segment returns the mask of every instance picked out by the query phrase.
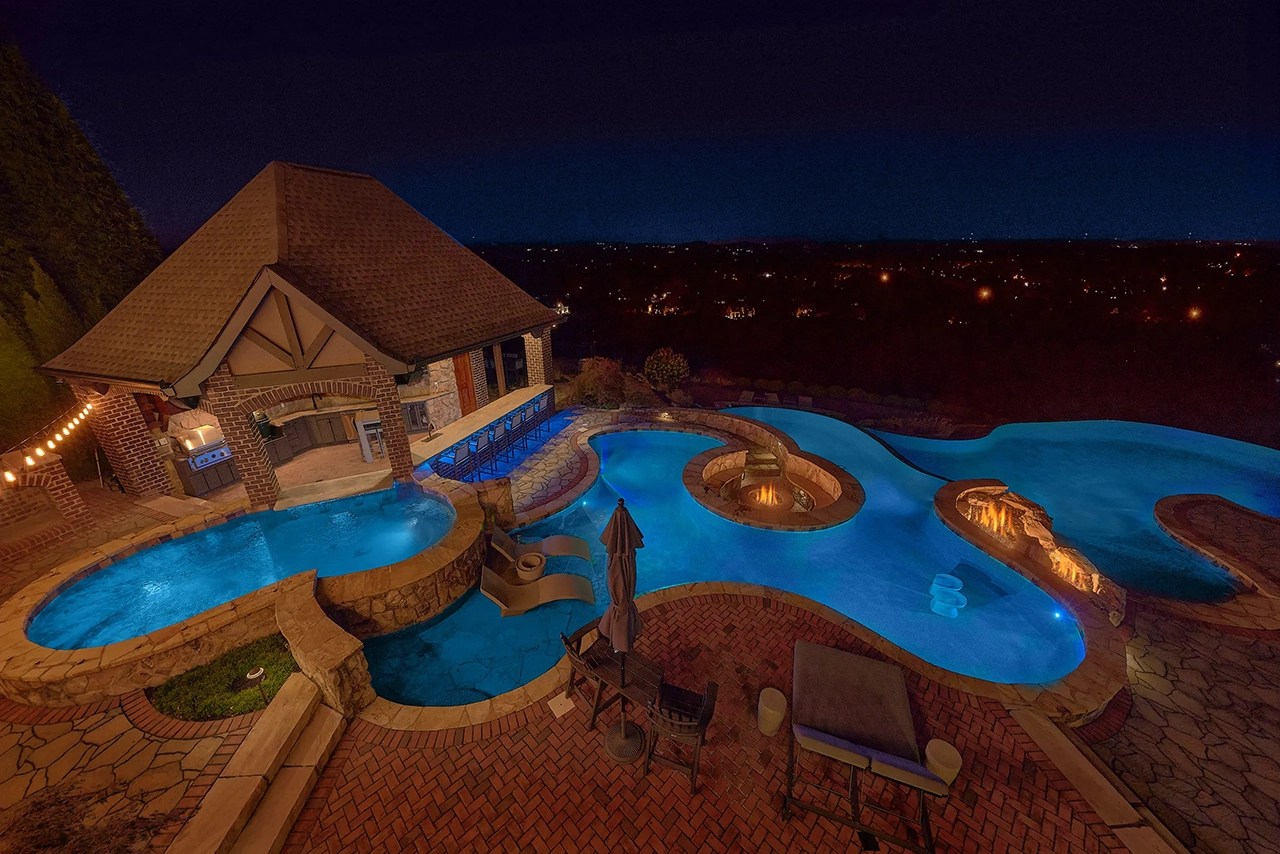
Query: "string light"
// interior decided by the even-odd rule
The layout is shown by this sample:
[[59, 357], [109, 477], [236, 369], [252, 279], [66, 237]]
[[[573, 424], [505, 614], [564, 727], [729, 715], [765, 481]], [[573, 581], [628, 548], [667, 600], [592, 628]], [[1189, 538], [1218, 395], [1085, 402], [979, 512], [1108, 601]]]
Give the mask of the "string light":
[[55, 448], [55, 442], [52, 440], [48, 440], [47, 443], [47, 447], [51, 450]]
[[43, 448], [37, 447], [35, 451], [37, 457], [41, 457], [45, 456], [45, 452]]
[[33, 457], [28, 455], [24, 459], [25, 464], [30, 467], [35, 465], [35, 461]]
[[4, 474], [6, 481], [11, 482], [11, 483], [16, 481], [16, 477], [12, 471], [6, 470]]

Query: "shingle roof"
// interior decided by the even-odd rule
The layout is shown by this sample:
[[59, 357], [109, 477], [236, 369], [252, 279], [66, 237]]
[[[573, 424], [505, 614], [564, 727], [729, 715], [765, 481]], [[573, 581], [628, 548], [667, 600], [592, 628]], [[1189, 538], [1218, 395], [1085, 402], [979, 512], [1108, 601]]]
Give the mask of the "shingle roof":
[[50, 372], [169, 385], [190, 372], [208, 352], [264, 266], [273, 265], [286, 279], [389, 356], [406, 363], [444, 356], [555, 322], [560, 318], [440, 229], [371, 176], [274, 162], [255, 177], [82, 338], [44, 366]]

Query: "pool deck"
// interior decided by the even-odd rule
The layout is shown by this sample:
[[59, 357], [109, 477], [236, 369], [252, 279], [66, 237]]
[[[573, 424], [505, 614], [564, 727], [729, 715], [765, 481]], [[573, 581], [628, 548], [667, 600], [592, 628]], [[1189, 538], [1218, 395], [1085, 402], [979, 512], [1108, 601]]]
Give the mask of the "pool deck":
[[[754, 699], [762, 686], [789, 687], [791, 645], [799, 637], [873, 655], [881, 654], [846, 624], [777, 597], [724, 589], [650, 604], [639, 650], [664, 664], [675, 682], [694, 688], [710, 677], [722, 686], [696, 796], [689, 796], [685, 777], [660, 769], [642, 779], [638, 765], [617, 767], [602, 757], [603, 730], [616, 719], [616, 707], [589, 733], [581, 699], [557, 717], [550, 704], [558, 689], [515, 710], [486, 709], [483, 723], [435, 721], [430, 728], [405, 728], [403, 719], [376, 722], [383, 705], [371, 708], [346, 731], [286, 841], [287, 852], [428, 850], [845, 851], [856, 845], [847, 832], [811, 815], [781, 822], [779, 808], [786, 753], [784, 735], [765, 739], [754, 726]], [[944, 684], [908, 667], [907, 676], [920, 737], [943, 737], [960, 747], [965, 765], [949, 799], [937, 804], [938, 851], [1280, 852], [1280, 630], [1210, 623], [1160, 600], [1131, 596], [1126, 689], [1094, 722], [1068, 733], [999, 701]], [[92, 706], [42, 710], [0, 699], [0, 808], [30, 804], [49, 791], [83, 791], [90, 800], [86, 822], [115, 822], [151, 836], [151, 852], [164, 852], [247, 731], [252, 720], [189, 724], [162, 717], [136, 692]], [[591, 483], [589, 461], [573, 440], [578, 432], [618, 421], [618, 412], [578, 411], [572, 423], [511, 474], [517, 510], [531, 516]], [[164, 509], [82, 487], [100, 525], [89, 537], [108, 540], [173, 519]], [[1, 600], [67, 553], [86, 531], [8, 567]], [[1280, 547], [1274, 519], [1252, 528], [1243, 558], [1266, 562]]]

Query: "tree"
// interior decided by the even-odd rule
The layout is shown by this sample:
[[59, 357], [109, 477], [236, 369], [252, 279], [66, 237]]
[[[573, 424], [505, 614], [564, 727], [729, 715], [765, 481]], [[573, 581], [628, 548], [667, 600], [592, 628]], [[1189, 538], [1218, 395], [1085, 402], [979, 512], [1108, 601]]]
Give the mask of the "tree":
[[681, 384], [689, 375], [689, 365], [685, 356], [667, 347], [663, 347], [653, 352], [646, 360], [644, 366], [644, 373], [647, 379], [656, 387], [664, 391]]

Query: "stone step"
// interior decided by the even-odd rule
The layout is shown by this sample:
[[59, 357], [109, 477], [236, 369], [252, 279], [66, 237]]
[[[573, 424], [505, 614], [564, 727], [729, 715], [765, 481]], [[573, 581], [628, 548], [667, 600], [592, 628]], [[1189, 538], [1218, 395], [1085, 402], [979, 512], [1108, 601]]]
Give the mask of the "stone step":
[[345, 728], [345, 722], [339, 713], [325, 706], [319, 706], [289, 754], [231, 850], [231, 854], [276, 854], [280, 851]]
[[187, 854], [228, 854], [248, 824], [272, 783], [311, 722], [320, 701], [320, 691], [304, 674], [294, 672], [276, 695], [246, 737], [201, 802], [196, 812], [181, 829], [169, 849]]

